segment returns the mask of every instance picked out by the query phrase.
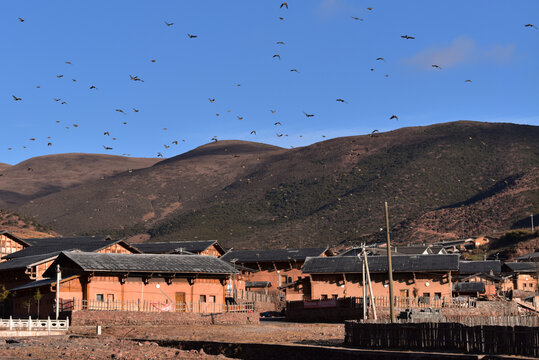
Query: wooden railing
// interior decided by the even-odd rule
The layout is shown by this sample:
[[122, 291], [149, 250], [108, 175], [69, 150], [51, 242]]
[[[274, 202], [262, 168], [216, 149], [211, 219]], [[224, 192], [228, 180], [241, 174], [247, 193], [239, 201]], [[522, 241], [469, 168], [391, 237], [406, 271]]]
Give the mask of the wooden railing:
[[[420, 308], [471, 308], [476, 307], [477, 302], [476, 298], [452, 297], [435, 298], [429, 297], [404, 297], [394, 296], [394, 305], [397, 309]], [[389, 297], [373, 297], [374, 303], [377, 308], [389, 308], [390, 304]], [[363, 303], [363, 298], [359, 297], [353, 297], [352, 300], [356, 307], [361, 307]], [[368, 297], [367, 299], [367, 305], [371, 303]]]
[[8, 319], [0, 319], [0, 330], [25, 330], [32, 331], [30, 330], [43, 331], [67, 331], [69, 327], [69, 320], [52, 320], [49, 318], [45, 320], [43, 319], [33, 319], [30, 317], [27, 319], [14, 319], [11, 317]]
[[202, 313], [215, 313], [238, 312], [254, 312], [254, 303], [250, 302], [235, 305], [216, 303], [201, 302], [197, 303], [185, 303], [187, 302], [167, 303], [144, 300], [120, 301], [75, 300], [72, 300], [67, 303], [69, 307], [61, 309], [67, 311], [93, 310], [106, 311], [127, 311], [150, 312], [179, 312]]

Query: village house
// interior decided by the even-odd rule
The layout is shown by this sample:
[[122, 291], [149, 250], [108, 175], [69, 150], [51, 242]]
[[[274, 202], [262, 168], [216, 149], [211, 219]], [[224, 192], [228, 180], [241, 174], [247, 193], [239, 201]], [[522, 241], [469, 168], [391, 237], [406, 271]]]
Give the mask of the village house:
[[[472, 295], [476, 297], [480, 295], [488, 298], [492, 298], [508, 291], [512, 289], [512, 281], [507, 277], [501, 276], [501, 262], [498, 260], [482, 260], [480, 261], [460, 261], [458, 274], [454, 278], [455, 282], [454, 291], [454, 295]], [[479, 283], [475, 285], [463, 285], [463, 283]]]
[[256, 270], [255, 272], [245, 274], [246, 288], [252, 291], [260, 291], [266, 293], [284, 293], [284, 290], [279, 290], [279, 288], [294, 282], [303, 277], [301, 269], [307, 257], [331, 256], [332, 254], [328, 247], [321, 248], [285, 249], [257, 250], [230, 250], [221, 257], [222, 260]]
[[86, 252], [109, 253], [140, 253], [137, 249], [133, 247], [123, 240], [113, 240], [108, 236], [86, 236], [82, 237], [60, 237], [25, 239], [24, 241], [28, 243], [28, 247], [16, 252], [4, 256], [4, 261], [0, 263], [0, 286], [7, 288], [11, 288], [25, 284], [43, 278], [43, 274], [56, 258], [60, 252], [65, 251], [77, 250]]
[[24, 240], [19, 238], [12, 234], [4, 230], [0, 230], [0, 262], [7, 261], [3, 257], [19, 251], [30, 246], [30, 244]]
[[151, 254], [189, 254], [189, 253], [193, 254], [214, 256], [219, 257], [223, 255], [225, 251], [218, 242], [217, 240], [206, 240], [202, 241], [190, 241], [168, 242], [153, 242], [133, 244], [140, 252]]
[[536, 292], [538, 289], [538, 281], [537, 281], [539, 270], [539, 264], [532, 262], [505, 262], [502, 268], [502, 272], [510, 277], [513, 283], [513, 290], [520, 290], [528, 292]]
[[519, 262], [539, 262], [539, 250], [536, 249], [535, 251], [524, 255], [517, 258], [516, 261]]
[[[394, 294], [399, 297], [406, 298], [419, 298], [428, 303], [430, 298], [446, 298], [452, 296], [452, 274], [458, 271], [459, 261], [459, 255], [392, 255], [393, 280]], [[309, 285], [304, 284], [304, 300], [315, 300], [336, 299], [350, 297], [361, 297], [363, 293], [363, 287], [367, 285], [363, 283], [363, 260], [356, 256], [338, 256], [336, 257], [317, 257], [307, 258], [302, 270], [303, 274], [310, 276]], [[368, 256], [367, 260], [372, 283], [374, 297], [389, 297], [388, 280], [388, 267], [387, 256]]]
[[[86, 252], [70, 251], [61, 253], [43, 275], [47, 278], [9, 290], [15, 293], [13, 300], [13, 315], [18, 316], [46, 316], [54, 311], [56, 287], [56, 265], [60, 267], [62, 279], [60, 286], [61, 310], [68, 311], [85, 309], [92, 310], [128, 310], [196, 312], [221, 312], [225, 303], [225, 285], [228, 278], [237, 272], [230, 264], [212, 256], [189, 255], [148, 254], [91, 253]], [[35, 295], [38, 289], [42, 297], [39, 302], [39, 311]]]

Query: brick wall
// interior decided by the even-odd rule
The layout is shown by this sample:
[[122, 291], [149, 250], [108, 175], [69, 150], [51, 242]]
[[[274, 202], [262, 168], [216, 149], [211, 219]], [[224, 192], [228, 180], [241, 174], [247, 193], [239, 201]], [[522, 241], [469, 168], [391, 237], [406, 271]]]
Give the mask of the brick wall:
[[259, 313], [239, 313], [209, 314], [187, 313], [161, 312], [152, 313], [121, 311], [74, 311], [71, 316], [71, 324], [75, 326], [85, 326], [104, 325], [109, 326], [118, 325], [122, 326], [127, 325], [131, 326], [150, 325], [193, 325], [216, 324], [259, 324]]

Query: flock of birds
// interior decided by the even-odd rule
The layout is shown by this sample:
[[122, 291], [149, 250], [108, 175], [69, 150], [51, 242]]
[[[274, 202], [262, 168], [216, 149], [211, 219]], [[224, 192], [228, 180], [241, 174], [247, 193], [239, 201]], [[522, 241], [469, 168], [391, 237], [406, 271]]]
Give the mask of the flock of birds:
[[[128, 74], [131, 81], [144, 83], [144, 80], [137, 75]], [[413, 40], [417, 37], [406, 34], [399, 36], [403, 39], [408, 40]], [[53, 98], [54, 101], [65, 106], [68, 102], [60, 98]], [[113, 140], [117, 140], [117, 137], [111, 137], [110, 130], [105, 130], [102, 135], [110, 137]], [[280, 9], [286, 10], [290, 7], [287, 2], [280, 3]], [[13, 94], [12, 97], [15, 102], [23, 101], [22, 97]], [[538, 29], [534, 24], [529, 23], [524, 25], [525, 28]], [[336, 101], [343, 104], [348, 104], [348, 101], [342, 98], [336, 98]], [[126, 116], [126, 110], [118, 108], [113, 110]], [[435, 70], [442, 70], [441, 66], [437, 64], [432, 64], [431, 67]], [[197, 39], [198, 35], [187, 33], [188, 39]], [[281, 56], [278, 52], [272, 55], [273, 59], [281, 60]], [[166, 27], [170, 27], [174, 26], [174, 22], [163, 21]], [[315, 114], [304, 112], [303, 113], [307, 119], [315, 116]], [[399, 120], [398, 115], [392, 114], [389, 117], [390, 120]], [[113, 146], [107, 145], [102, 145], [105, 150], [114, 150]], [[379, 130], [375, 129], [370, 134], [371, 137], [376, 137]], [[364, 19], [354, 16], [350, 17], [355, 21], [364, 21]], [[276, 137], [288, 136], [288, 134], [276, 132]], [[89, 86], [89, 90], [99, 90], [94, 84]], [[50, 135], [47, 142], [47, 146], [53, 146]], [[379, 57], [374, 60], [384, 62], [387, 60], [383, 57]], [[286, 45], [285, 41], [277, 41], [275, 45]], [[273, 126], [282, 126], [281, 121], [275, 121]], [[211, 104], [215, 103], [216, 98], [207, 98]], [[179, 145], [179, 140], [175, 140], [170, 143], [174, 145]], [[293, 68], [289, 71], [299, 73], [298, 68]], [[257, 132], [253, 129], [249, 134], [256, 136]], [[472, 83], [472, 79], [465, 79], [464, 83]], [[140, 110], [133, 107], [132, 111], [137, 114]], [[164, 144], [164, 150], [170, 149], [170, 145]], [[367, 12], [373, 11], [373, 7], [366, 7]], [[64, 77], [63, 73], [55, 76], [59, 79]], [[237, 120], [244, 120], [243, 116], [237, 115]], [[217, 142], [218, 136], [213, 136], [211, 140]], [[157, 157], [163, 157], [162, 151], [157, 153]], [[270, 109], [271, 114], [275, 114], [278, 110]], [[24, 18], [18, 17], [19, 22], [24, 23]], [[71, 61], [65, 61], [65, 64], [70, 65]], [[34, 141], [37, 139], [32, 137], [29, 141]], [[78, 127], [78, 124], [72, 124], [73, 127]], [[284, 20], [284, 17], [279, 17], [279, 20]], [[150, 61], [155, 64], [155, 58]], [[78, 82], [73, 77], [72, 82]], [[126, 125], [128, 124], [125, 120], [122, 124]], [[7, 150], [14, 150], [10, 146]], [[389, 77], [389, 74], [385, 74], [384, 77]], [[370, 71], [374, 71], [374, 68], [370, 68]], [[220, 113], [216, 113], [216, 116], [220, 116]], [[183, 139], [180, 141], [184, 142], [187, 140]], [[237, 84], [238, 88], [242, 84]], [[322, 135], [323, 139], [327, 136]], [[122, 154], [128, 156], [131, 154]], [[37, 88], [41, 88], [38, 84]], [[226, 111], [231, 113], [231, 110]], [[60, 121], [55, 122], [60, 124]], [[162, 129], [167, 131], [167, 128]], [[68, 125], [66, 128], [69, 129]]]

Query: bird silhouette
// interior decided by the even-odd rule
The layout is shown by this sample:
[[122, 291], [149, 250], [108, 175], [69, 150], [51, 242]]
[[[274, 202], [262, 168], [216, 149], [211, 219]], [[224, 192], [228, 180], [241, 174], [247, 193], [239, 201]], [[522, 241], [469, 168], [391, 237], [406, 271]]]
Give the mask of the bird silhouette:
[[69, 61], [65, 61], [66, 64], [73, 64]]
[[282, 126], [281, 122], [275, 122], [274, 125], [281, 125]]
[[288, 5], [287, 2], [283, 2], [282, 4], [281, 2], [280, 8], [286, 7], [286, 9], [288, 9]]
[[113, 148], [112, 147], [108, 147], [103, 145], [104, 149], [107, 150], [112, 150]]
[[281, 58], [279, 54], [275, 54], [271, 57], [275, 58], [279, 58], [277, 59], [281, 60]]
[[92, 89], [96, 89], [97, 91], [97, 88], [93, 85], [92, 85], [88, 88], [91, 90]]
[[33, 138], [28, 139], [31, 141], [35, 141], [37, 139]]
[[157, 61], [154, 59], [152, 59], [151, 62], [154, 63]]
[[398, 116], [394, 115], [393, 115], [389, 118], [390, 120], [394, 119], [398, 120]]
[[249, 133], [252, 134], [256, 135], [256, 131], [254, 130]]
[[401, 38], [408, 39], [415, 39], [415, 37], [407, 35], [402, 35]]
[[284, 17], [279, 17], [279, 20], [282, 20], [280, 21], [284, 20]]
[[187, 33], [187, 35], [190, 39], [195, 38], [199, 37], [196, 35], [194, 35]]
[[241, 116], [237, 116], [238, 120], [243, 120], [243, 117]]
[[370, 137], [377, 137], [378, 135], [377, 133], [380, 131], [376, 129], [377, 130], [373, 130], [370, 135]]
[[379, 57], [375, 59], [378, 61], [384, 61], [386, 60], [382, 57]]
[[73, 78], [72, 80], [73, 82], [77, 82], [77, 80]]
[[171, 147], [168, 145], [164, 144], [165, 149], [169, 149]]
[[62, 99], [60, 98], [55, 98], [53, 100], [56, 102], [58, 102]]
[[207, 99], [211, 102], [209, 103], [213, 103], [215, 100], [215, 98], [209, 98]]
[[137, 81], [145, 82], [143, 81], [145, 80], [140, 79], [136, 74], [135, 76], [129, 75], [130, 76], [130, 80]]
[[353, 19], [359, 21], [363, 21], [363, 19], [358, 17], [352, 16], [350, 17]]
[[141, 110], [134, 108], [133, 108], [133, 110], [136, 114], [137, 113]]
[[20, 22], [24, 22], [25, 20], [24, 19], [19, 17], [18, 19]]
[[276, 44], [285, 45], [285, 43], [281, 41], [277, 41], [279, 42], [276, 42]]
[[61, 104], [67, 104], [67, 102], [66, 101], [62, 101]]
[[436, 69], [438, 70], [441, 70], [442, 68], [438, 65], [434, 64], [430, 66], [433, 66], [431, 67]]
[[14, 95], [12, 95], [12, 96], [15, 102], [16, 101], [20, 101], [23, 99], [18, 97], [17, 97]]
[[161, 157], [162, 159], [163, 156], [161, 152], [158, 152], [157, 155], [157, 157]]
[[49, 142], [48, 141], [47, 146], [52, 146], [52, 144], [53, 143]]
[[211, 139], [212, 141], [217, 142], [218, 141], [217, 136], [213, 136]]
[[65, 75], [59, 74], [61, 75], [56, 75], [57, 78], [61, 78]]
[[105, 135], [110, 136], [110, 135], [109, 131], [105, 131], [104, 134]]
[[276, 110], [271, 110], [270, 108], [270, 112], [273, 114], [277, 113], [276, 112]]
[[346, 103], [348, 102], [343, 99], [339, 98], [335, 100], [338, 102]]
[[290, 72], [294, 72], [299, 73], [299, 71], [298, 70], [294, 68], [295, 69], [291, 69]]
[[465, 79], [465, 83], [472, 83], [472, 80], [468, 80], [470, 79], [466, 80]]
[[173, 144], [178, 145], [178, 141], [174, 140], [176, 141], [172, 141]]
[[164, 21], [167, 27], [169, 27], [173, 25], [175, 24], [173, 23], [169, 23], [165, 21]]
[[125, 112], [121, 109], [115, 109], [116, 112], [119, 112], [125, 115], [126, 115]]
[[535, 25], [530, 23], [531, 24], [526, 24], [523, 26], [528, 27], [532, 28], [537, 29], [537, 25], [536, 27]]
[[308, 114], [305, 112], [303, 112], [307, 118], [312, 117], [316, 116], [313, 114]]
[[277, 133], [276, 135], [277, 137], [281, 137], [284, 135], [282, 134]]

